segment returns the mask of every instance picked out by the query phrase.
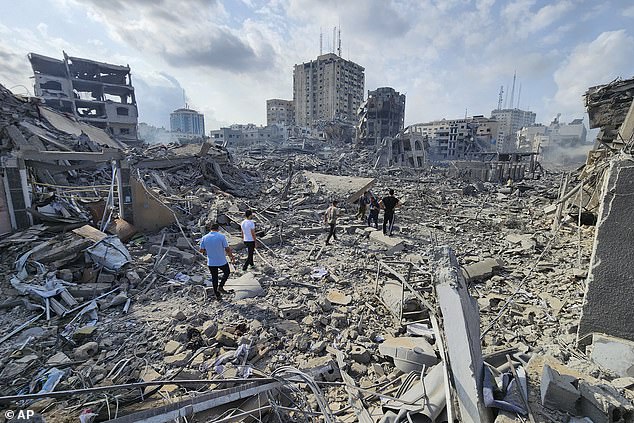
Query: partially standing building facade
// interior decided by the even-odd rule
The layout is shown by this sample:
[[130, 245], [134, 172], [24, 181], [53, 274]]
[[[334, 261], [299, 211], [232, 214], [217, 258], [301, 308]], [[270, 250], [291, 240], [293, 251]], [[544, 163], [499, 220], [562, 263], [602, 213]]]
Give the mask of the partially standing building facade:
[[363, 144], [370, 145], [379, 145], [384, 137], [395, 137], [404, 127], [405, 105], [405, 94], [401, 94], [390, 87], [380, 87], [373, 91], [368, 91], [368, 97], [362, 104], [358, 110], [357, 141]]
[[28, 56], [34, 73], [34, 91], [36, 96], [42, 99], [45, 105], [72, 115], [77, 119], [105, 130], [118, 140], [128, 144], [134, 144], [139, 142], [137, 134], [138, 114], [134, 89], [129, 66], [122, 66], [75, 57], [71, 57], [64, 53], [64, 59], [60, 60], [30, 52]]

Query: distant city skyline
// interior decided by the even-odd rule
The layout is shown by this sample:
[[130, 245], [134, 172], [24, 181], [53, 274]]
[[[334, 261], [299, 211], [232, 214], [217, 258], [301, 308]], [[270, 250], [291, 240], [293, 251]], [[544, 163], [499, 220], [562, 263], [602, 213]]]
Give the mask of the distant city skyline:
[[3, 1], [0, 7], [0, 82], [17, 93], [33, 92], [32, 72], [26, 55], [31, 52], [60, 58], [62, 49], [70, 55], [130, 66], [141, 121], [159, 127], [169, 127], [170, 112], [184, 106], [183, 89], [190, 107], [204, 114], [207, 131], [234, 123], [266, 124], [266, 99], [291, 99], [293, 91], [293, 65], [314, 60], [319, 54], [319, 35], [322, 31], [324, 52], [332, 51], [332, 27], [341, 26], [342, 56], [365, 68], [365, 92], [387, 86], [407, 95], [405, 125], [467, 115], [489, 115], [497, 106], [500, 85], [509, 91], [515, 70], [518, 78], [514, 100], [517, 104], [519, 83], [521, 87], [520, 108], [536, 112], [537, 122], [548, 123], [560, 112], [562, 122], [586, 117], [582, 96], [588, 87], [606, 83], [617, 77], [630, 78], [634, 73], [634, 3], [627, 0], [504, 0], [392, 0], [343, 1], [281, 0], [261, 1], [183, 0], [131, 1], [25, 0], [18, 5]]

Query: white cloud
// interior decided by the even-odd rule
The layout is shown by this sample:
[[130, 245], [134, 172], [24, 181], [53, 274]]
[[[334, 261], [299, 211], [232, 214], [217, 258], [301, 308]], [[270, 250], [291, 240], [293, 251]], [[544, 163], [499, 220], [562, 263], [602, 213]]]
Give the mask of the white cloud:
[[634, 52], [634, 38], [624, 30], [603, 32], [592, 42], [578, 45], [554, 73], [554, 79], [557, 85], [557, 90], [550, 106], [551, 115], [558, 112], [565, 114], [572, 114], [581, 109], [583, 102], [582, 97], [588, 87], [594, 86], [609, 82], [617, 77], [631, 78], [633, 71], [631, 59], [626, 52]]

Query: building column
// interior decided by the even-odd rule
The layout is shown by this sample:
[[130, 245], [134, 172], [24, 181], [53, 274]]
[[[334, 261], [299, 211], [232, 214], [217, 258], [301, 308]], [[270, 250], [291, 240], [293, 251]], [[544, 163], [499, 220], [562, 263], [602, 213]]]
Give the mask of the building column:
[[26, 167], [23, 159], [10, 157], [4, 159], [2, 165], [4, 171], [2, 177], [11, 224], [11, 227], [15, 230], [25, 229], [32, 225], [32, 217], [27, 210], [32, 206], [29, 190]]

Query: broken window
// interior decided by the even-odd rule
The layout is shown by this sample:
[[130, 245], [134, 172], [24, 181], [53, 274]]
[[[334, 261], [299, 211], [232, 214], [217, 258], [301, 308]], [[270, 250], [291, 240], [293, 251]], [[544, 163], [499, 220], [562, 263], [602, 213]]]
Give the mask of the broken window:
[[44, 83], [40, 83], [40, 87], [41, 89], [62, 91], [62, 86], [60, 82], [54, 81], [48, 81]]
[[116, 109], [118, 117], [119, 116], [129, 116], [129, 109], [125, 107], [117, 107]]
[[122, 134], [130, 134], [130, 128], [120, 128], [119, 133]]

